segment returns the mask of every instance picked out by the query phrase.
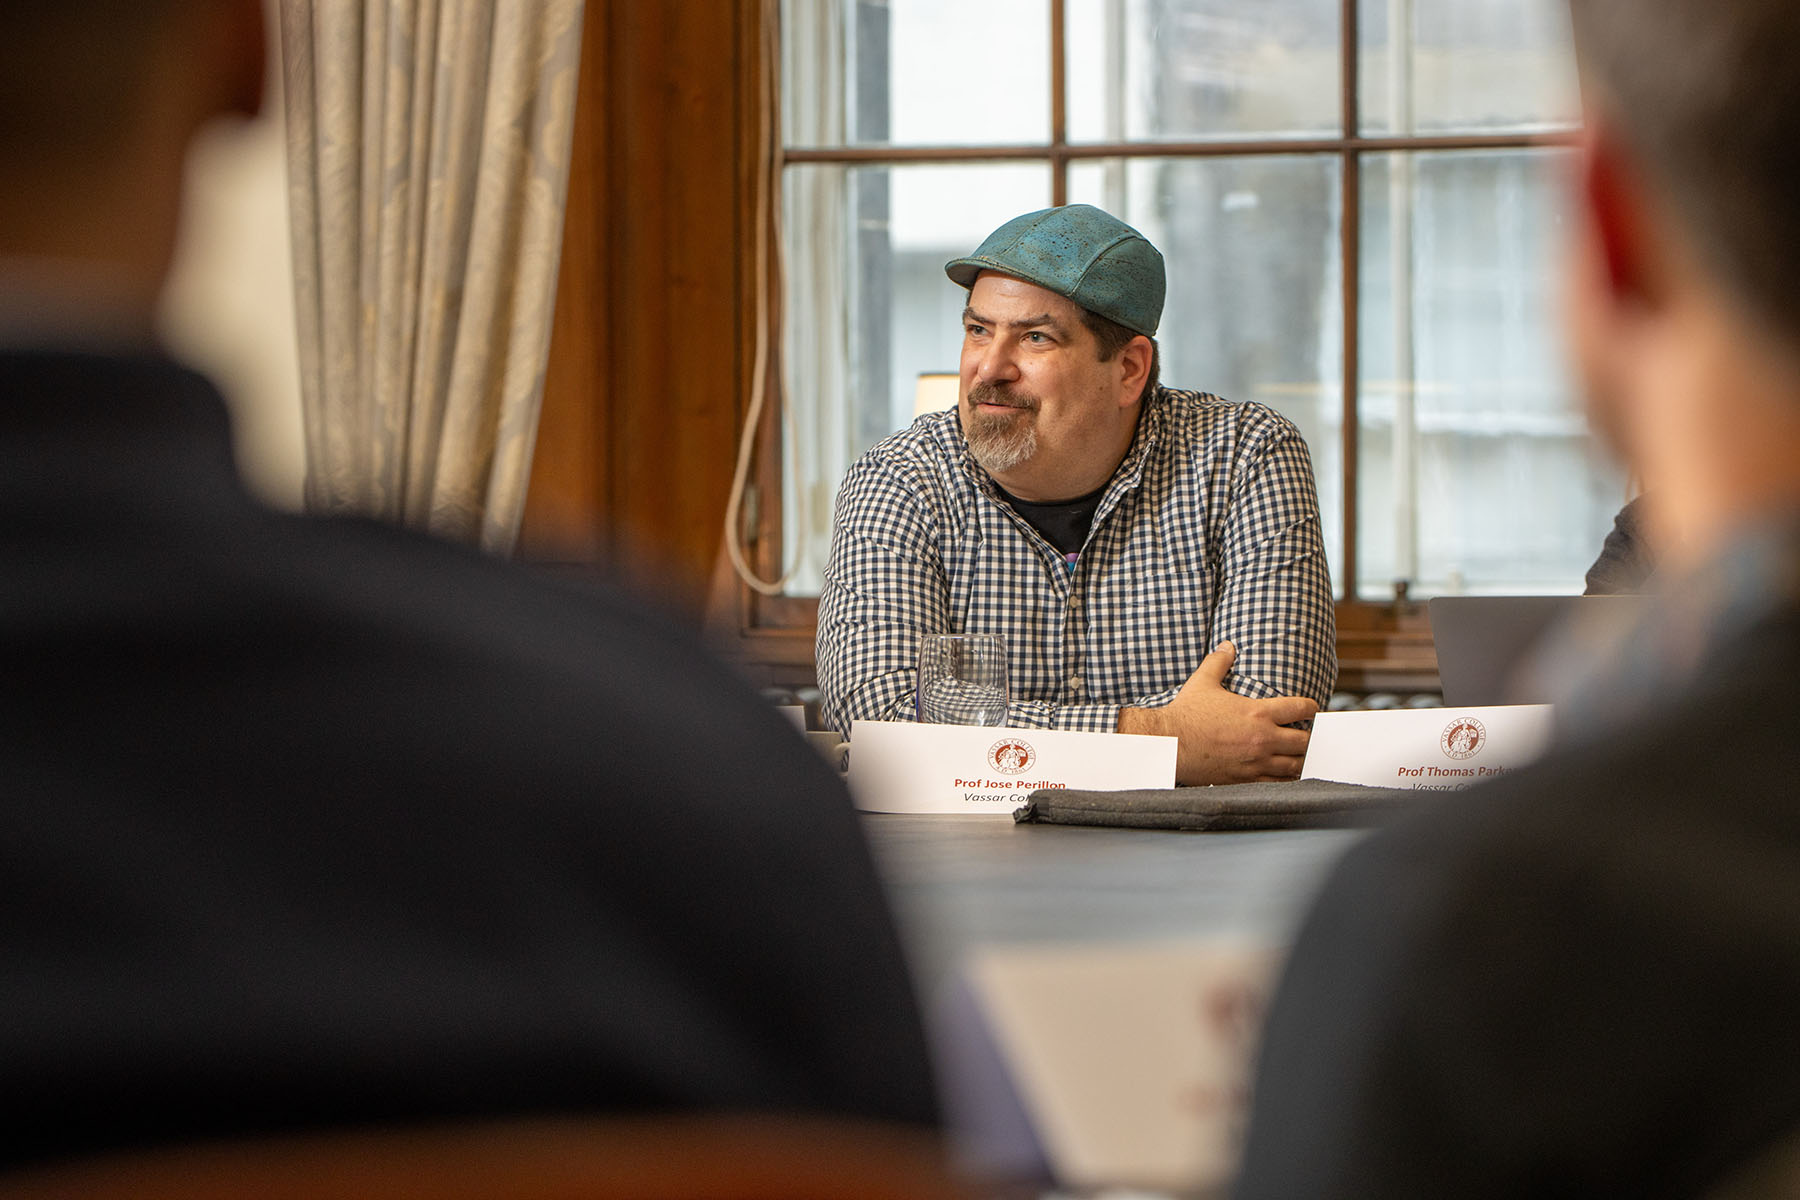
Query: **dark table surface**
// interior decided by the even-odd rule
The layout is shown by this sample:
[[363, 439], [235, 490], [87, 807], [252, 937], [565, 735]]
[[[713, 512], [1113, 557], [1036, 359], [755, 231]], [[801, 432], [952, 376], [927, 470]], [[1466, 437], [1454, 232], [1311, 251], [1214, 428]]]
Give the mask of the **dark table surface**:
[[1327, 869], [1363, 832], [1341, 829], [1224, 833], [1195, 833], [1048, 825], [1018, 825], [1003, 816], [864, 814], [863, 823], [901, 923], [925, 997], [938, 993], [970, 952], [983, 947], [1057, 941], [1090, 943], [1242, 937], [1285, 945]]

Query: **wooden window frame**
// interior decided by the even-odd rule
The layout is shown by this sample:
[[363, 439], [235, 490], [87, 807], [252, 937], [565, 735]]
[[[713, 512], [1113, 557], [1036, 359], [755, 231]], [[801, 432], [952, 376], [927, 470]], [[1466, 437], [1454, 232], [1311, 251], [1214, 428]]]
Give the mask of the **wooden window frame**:
[[[762, 156], [761, 99], [768, 81], [759, 23], [780, 0], [714, 5], [641, 5], [628, 0], [590, 0], [563, 268], [523, 556], [578, 568], [609, 558], [655, 558], [658, 584], [703, 609], [715, 644], [765, 684], [813, 683], [817, 598], [761, 595], [737, 579], [720, 550], [725, 487], [753, 376], [753, 313], [766, 304], [773, 317], [764, 384], [772, 397], [781, 385], [777, 261], [760, 285], [752, 268], [757, 188], [776, 187], [787, 164], [1047, 162], [1054, 203], [1066, 202], [1069, 165], [1095, 159], [1335, 154], [1341, 165], [1343, 537], [1333, 559], [1347, 597], [1337, 603], [1341, 689], [1428, 691], [1438, 683], [1423, 607], [1402, 595], [1384, 602], [1357, 598], [1361, 168], [1363, 156], [1394, 151], [1510, 150], [1571, 145], [1574, 133], [1365, 136], [1360, 132], [1358, 0], [1339, 0], [1342, 123], [1336, 137], [1097, 143], [1068, 141], [1065, 87], [1066, 0], [1050, 0], [1051, 138], [1036, 145], [786, 148], [775, 131], [772, 164]], [[765, 405], [752, 478], [757, 498], [742, 515], [748, 560], [765, 579], [780, 575], [782, 551], [780, 406]], [[696, 321], [727, 336], [673, 350], [674, 333]]]

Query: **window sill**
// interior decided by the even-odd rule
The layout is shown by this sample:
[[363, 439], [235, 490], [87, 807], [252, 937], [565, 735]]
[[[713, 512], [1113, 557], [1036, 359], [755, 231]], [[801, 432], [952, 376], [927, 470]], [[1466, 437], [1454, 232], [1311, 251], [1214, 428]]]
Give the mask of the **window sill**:
[[[1440, 690], [1437, 661], [1423, 605], [1402, 605], [1341, 601], [1337, 607], [1339, 673], [1335, 690], [1356, 693], [1385, 692], [1434, 692]], [[740, 668], [759, 686], [799, 687], [816, 684], [814, 653], [815, 601], [779, 597], [773, 604], [787, 617], [802, 615], [810, 605], [812, 621], [783, 626], [739, 624], [736, 628], [712, 627], [712, 646]]]

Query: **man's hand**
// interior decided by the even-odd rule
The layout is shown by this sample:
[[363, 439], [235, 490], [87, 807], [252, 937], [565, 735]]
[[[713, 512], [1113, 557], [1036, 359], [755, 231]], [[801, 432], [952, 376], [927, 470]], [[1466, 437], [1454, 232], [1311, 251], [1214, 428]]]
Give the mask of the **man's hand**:
[[1283, 726], [1313, 718], [1319, 709], [1316, 701], [1301, 697], [1252, 699], [1227, 691], [1222, 683], [1236, 659], [1235, 645], [1226, 641], [1206, 657], [1168, 706], [1148, 709], [1121, 708], [1117, 731], [1179, 737], [1176, 776], [1178, 784], [1187, 785], [1292, 779], [1298, 776], [1309, 739], [1308, 732]]

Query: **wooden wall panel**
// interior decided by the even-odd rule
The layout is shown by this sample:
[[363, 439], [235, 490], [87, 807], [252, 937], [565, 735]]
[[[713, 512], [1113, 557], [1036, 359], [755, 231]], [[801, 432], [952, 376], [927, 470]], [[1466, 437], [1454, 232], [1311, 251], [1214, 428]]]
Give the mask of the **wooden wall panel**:
[[601, 218], [608, 195], [609, 164], [601, 99], [611, 81], [603, 17], [605, 3], [590, 0], [585, 25], [562, 252], [545, 386], [519, 551], [526, 559], [581, 562], [596, 561], [607, 542], [608, 479], [604, 459], [611, 345], [608, 299], [604, 285], [611, 272]]
[[622, 557], [698, 603], [717, 557], [751, 350], [748, 159], [756, 65], [752, 6], [723, 0], [589, 0], [569, 211], [545, 399], [522, 546], [522, 556], [539, 561], [584, 563], [609, 554]]

